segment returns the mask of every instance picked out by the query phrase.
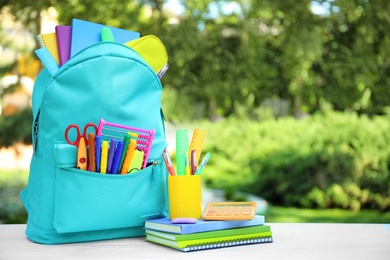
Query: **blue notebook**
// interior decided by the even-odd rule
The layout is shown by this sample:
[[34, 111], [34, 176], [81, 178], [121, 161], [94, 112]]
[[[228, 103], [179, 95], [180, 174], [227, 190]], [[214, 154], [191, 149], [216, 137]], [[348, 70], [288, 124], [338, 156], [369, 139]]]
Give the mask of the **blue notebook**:
[[140, 33], [117, 28], [95, 23], [74, 18], [72, 21], [72, 33], [71, 46], [70, 57], [72, 57], [80, 51], [87, 47], [96, 43], [101, 42], [101, 32], [102, 28], [106, 27], [110, 28], [112, 33], [114, 37], [115, 42], [121, 43], [123, 44], [131, 40], [136, 39], [140, 37]]
[[257, 225], [262, 225], [266, 222], [264, 216], [260, 215], [256, 215], [252, 220], [245, 220], [211, 221], [199, 220], [194, 224], [173, 224], [168, 217], [165, 218], [153, 219], [145, 221], [145, 229], [149, 229], [154, 230], [166, 232], [178, 234], [186, 234], [218, 230], [228, 229], [232, 228], [245, 227]]

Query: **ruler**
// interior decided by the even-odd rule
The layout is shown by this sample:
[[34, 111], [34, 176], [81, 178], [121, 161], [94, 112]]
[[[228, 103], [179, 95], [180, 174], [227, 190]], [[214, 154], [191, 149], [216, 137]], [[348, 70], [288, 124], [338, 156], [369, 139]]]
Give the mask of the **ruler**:
[[206, 133], [206, 130], [199, 129], [195, 129], [193, 134], [190, 146], [190, 150], [188, 151], [196, 150], [196, 159], [195, 157], [196, 166], [198, 166], [199, 161], [201, 154], [204, 141]]
[[178, 129], [180, 130], [176, 130], [176, 159], [177, 171], [178, 175], [185, 175], [186, 173], [186, 158], [185, 153], [189, 151], [188, 134], [188, 130], [186, 129]]
[[49, 51], [46, 47], [42, 47], [42, 48], [36, 50], [35, 52], [40, 59], [43, 64], [51, 75], [53, 76], [59, 68], [59, 66], [56, 61], [53, 57]]

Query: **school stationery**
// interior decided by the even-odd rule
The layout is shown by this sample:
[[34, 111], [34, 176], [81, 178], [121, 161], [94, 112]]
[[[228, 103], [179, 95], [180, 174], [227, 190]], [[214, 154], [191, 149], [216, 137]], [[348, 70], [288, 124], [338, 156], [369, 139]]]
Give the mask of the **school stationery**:
[[108, 142], [106, 141], [102, 141], [101, 155], [100, 168], [100, 172], [104, 174], [107, 172], [107, 168], [108, 154]]
[[[72, 124], [68, 125], [65, 131], [65, 138], [68, 143], [68, 144], [76, 146], [78, 151], [77, 156], [77, 168], [84, 170], [88, 169], [87, 168], [87, 147], [88, 143], [87, 134], [88, 128], [93, 128], [94, 131], [97, 132], [97, 127], [94, 123], [89, 123], [84, 126], [83, 134], [82, 135], [80, 129], [76, 124]], [[76, 137], [73, 142], [69, 137], [69, 132], [72, 128], [76, 130]]]
[[135, 149], [136, 149], [137, 141], [133, 139], [131, 139], [126, 153], [125, 160], [124, 160], [122, 168], [120, 173], [123, 174], [128, 173], [131, 162], [132, 161]]
[[107, 173], [112, 173], [112, 166], [115, 153], [116, 146], [116, 142], [115, 138], [112, 138], [110, 142], [108, 154], [107, 171]]
[[122, 155], [124, 145], [124, 141], [118, 141], [117, 146], [114, 157], [113, 162], [113, 163], [111, 171], [112, 174], [118, 174], [119, 172], [120, 162]]
[[102, 141], [101, 136], [96, 136], [95, 139], [95, 158], [96, 172], [100, 172], [101, 158], [101, 147]]
[[72, 21], [72, 29], [71, 50], [70, 57], [72, 57], [85, 48], [94, 44], [101, 42], [101, 33], [102, 29], [106, 27], [110, 29], [115, 40], [115, 42], [123, 44], [131, 40], [139, 38], [140, 34], [137, 32], [130, 31], [122, 29], [95, 23], [74, 18]]
[[155, 129], [148, 130], [120, 124], [108, 122], [103, 119], [100, 119], [98, 130], [98, 134], [104, 139], [108, 139], [112, 138], [123, 139], [125, 138], [125, 141], [121, 159], [120, 169], [122, 169], [122, 165], [126, 154], [129, 141], [132, 139], [136, 140], [136, 149], [144, 152], [144, 156], [142, 166], [142, 168], [145, 168], [148, 161], [149, 156], [155, 134]]
[[114, 36], [113, 35], [111, 29], [107, 27], [103, 27], [101, 31], [101, 40], [102, 42], [106, 41], [115, 42]]
[[180, 130], [176, 130], [175, 135], [176, 133], [176, 161], [177, 171], [178, 175], [186, 175], [186, 167], [187, 163], [186, 156], [186, 151], [187, 153], [189, 149], [188, 136], [188, 130], [186, 129], [178, 129]]
[[135, 149], [132, 161], [128, 170], [129, 173], [133, 173], [137, 171], [141, 170], [143, 161], [144, 153], [144, 152], [137, 149]]
[[168, 148], [164, 149], [163, 155], [163, 159], [168, 171], [170, 175], [171, 176], [175, 176], [176, 174], [170, 158], [169, 153], [167, 149]]
[[206, 210], [204, 212], [203, 219], [206, 220], [251, 220], [255, 216], [256, 210], [256, 202], [210, 202], [207, 206]]
[[35, 51], [35, 52], [42, 63], [50, 74], [51, 75], [53, 75], [58, 71], [59, 67], [59, 66], [56, 61], [50, 53], [46, 46], [41, 48], [36, 50]]
[[152, 68], [158, 74], [166, 65], [168, 61], [168, 57], [167, 52], [164, 45], [159, 38], [153, 35], [149, 35], [124, 43], [129, 47], [135, 50]]
[[182, 176], [168, 176], [168, 188], [169, 210], [169, 217], [171, 220], [177, 218], [191, 218], [200, 219], [202, 215], [202, 187], [201, 176], [188, 175]]
[[202, 160], [198, 168], [195, 173], [195, 175], [201, 174], [203, 171], [205, 167], [211, 156], [211, 155], [208, 151]]
[[[161, 155], [167, 146], [161, 104], [162, 87], [160, 79], [147, 63], [133, 50], [122, 44], [115, 42], [103, 42], [87, 47], [71, 58], [52, 75], [44, 68], [35, 81], [32, 98], [33, 124], [32, 142], [33, 148], [28, 184], [20, 195], [28, 214], [26, 233], [27, 237], [34, 242], [48, 244], [68, 243], [139, 236], [144, 236], [144, 220], [168, 215], [167, 178], [168, 174]], [[105, 174], [77, 169], [77, 147], [66, 142], [64, 132], [69, 124], [74, 124], [80, 127], [90, 122], [97, 124], [101, 118], [122, 125], [154, 130], [147, 161], [144, 168], [137, 172], [119, 176], [115, 174]], [[76, 135], [74, 130], [69, 132], [69, 140], [74, 141]], [[95, 134], [96, 152], [101, 146]], [[112, 137], [103, 136], [103, 141], [110, 141]], [[118, 139], [118, 146], [123, 137]]]
[[36, 38], [39, 46], [42, 47], [47, 47], [52, 57], [53, 57], [57, 64], [58, 65], [60, 64], [59, 59], [58, 46], [57, 41], [56, 34], [54, 31], [53, 33], [39, 34]]
[[196, 152], [195, 164], [198, 165], [200, 156], [201, 156], [202, 150], [203, 145], [206, 134], [206, 131], [202, 129], [194, 129], [193, 135], [191, 141], [189, 149], [191, 151], [195, 150]]
[[153, 230], [146, 229], [145, 232], [146, 235], [151, 235], [174, 241], [184, 241], [201, 239], [212, 238], [224, 237], [237, 235], [252, 234], [256, 234], [266, 232], [271, 232], [271, 229], [269, 225], [254, 225], [254, 226], [235, 228], [221, 230], [201, 232], [188, 234], [175, 234], [164, 232]]
[[90, 144], [88, 147], [88, 155], [89, 170], [93, 172], [97, 171], [96, 170], [96, 161], [95, 154], [96, 156], [95, 145], [95, 137], [94, 133], [89, 133], [88, 136], [88, 143]]
[[145, 228], [160, 231], [168, 232], [178, 234], [186, 234], [217, 230], [221, 230], [226, 229], [258, 225], [262, 225], [265, 223], [265, 219], [263, 215], [257, 215], [251, 220], [241, 220], [211, 221], [207, 221], [200, 219], [196, 223], [192, 224], [173, 224], [168, 217], [164, 218], [155, 219], [147, 220], [145, 223]]
[[72, 30], [71, 26], [69, 26], [57, 25], [55, 28], [57, 41], [58, 49], [59, 61], [59, 65], [61, 66], [67, 62], [69, 60], [70, 56], [70, 48], [71, 44]]
[[272, 242], [272, 232], [262, 232], [258, 233], [255, 233], [239, 235], [225, 236], [214, 238], [196, 239], [192, 240], [180, 241], [175, 241], [152, 235], [148, 234], [146, 237], [146, 241], [155, 243], [170, 247], [177, 250], [184, 252], [190, 252], [194, 251], [215, 249], [220, 248], [237, 246], [253, 244], [268, 243]]

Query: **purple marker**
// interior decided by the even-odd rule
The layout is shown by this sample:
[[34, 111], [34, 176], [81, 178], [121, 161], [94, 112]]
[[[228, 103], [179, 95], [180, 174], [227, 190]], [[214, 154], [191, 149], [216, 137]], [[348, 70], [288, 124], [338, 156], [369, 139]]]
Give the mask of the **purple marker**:
[[114, 138], [112, 138], [110, 142], [110, 145], [108, 155], [107, 174], [108, 173], [113, 173], [111, 172], [112, 170], [112, 166], [115, 152], [116, 144], [116, 139]]

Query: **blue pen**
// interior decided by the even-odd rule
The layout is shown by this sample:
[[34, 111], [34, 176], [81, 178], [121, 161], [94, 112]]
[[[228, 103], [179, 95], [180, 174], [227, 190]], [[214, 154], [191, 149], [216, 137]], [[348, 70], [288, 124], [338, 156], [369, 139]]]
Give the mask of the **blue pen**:
[[118, 174], [120, 163], [121, 158], [124, 144], [124, 141], [118, 141], [116, 151], [114, 156], [113, 161], [111, 172], [113, 174]]
[[107, 169], [107, 173], [112, 173], [112, 168], [113, 160], [115, 152], [116, 144], [116, 139], [114, 138], [112, 138], [110, 142], [110, 145], [108, 153], [108, 158]]
[[96, 157], [95, 155], [96, 161], [96, 172], [100, 172], [100, 168], [101, 154], [101, 136], [96, 136], [95, 138], [96, 146], [95, 144]]

